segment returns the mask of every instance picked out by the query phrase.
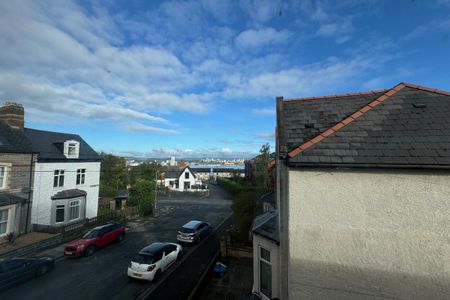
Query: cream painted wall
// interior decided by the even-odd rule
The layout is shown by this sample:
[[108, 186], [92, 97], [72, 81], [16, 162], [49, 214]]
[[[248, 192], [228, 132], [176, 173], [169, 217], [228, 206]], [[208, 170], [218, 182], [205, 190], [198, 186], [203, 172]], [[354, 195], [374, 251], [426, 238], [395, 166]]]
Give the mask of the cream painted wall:
[[390, 172], [372, 171], [361, 172], [343, 171], [301, 171], [290, 169], [289, 174], [289, 283], [289, 291], [290, 299], [380, 299], [389, 298], [412, 299], [448, 299], [450, 294], [450, 176], [444, 173], [436, 174], [421, 172], [406, 172], [394, 171]]
[[[272, 298], [280, 297], [280, 283], [279, 260], [279, 246], [274, 242], [270, 240], [264, 238], [256, 234], [253, 234], [253, 290], [260, 294], [260, 246], [270, 251], [271, 255], [272, 277]], [[263, 299], [270, 299], [266, 297], [262, 294]]]

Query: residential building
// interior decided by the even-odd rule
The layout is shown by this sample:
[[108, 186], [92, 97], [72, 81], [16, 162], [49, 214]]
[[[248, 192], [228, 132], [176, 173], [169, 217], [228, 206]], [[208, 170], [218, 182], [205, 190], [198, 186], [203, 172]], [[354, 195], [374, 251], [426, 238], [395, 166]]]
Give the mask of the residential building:
[[202, 185], [202, 181], [197, 178], [196, 174], [190, 167], [186, 167], [180, 171], [179, 167], [168, 167], [164, 175], [164, 186], [172, 190], [179, 191], [193, 191], [198, 189]]
[[12, 232], [15, 236], [28, 232], [30, 229], [30, 217], [31, 210], [33, 173], [33, 164], [37, 157], [30, 144], [23, 133], [24, 126], [23, 109], [22, 105], [11, 103], [7, 103], [0, 108], [0, 243], [4, 240], [1, 238]]
[[[255, 253], [255, 265], [265, 261], [264, 267], [255, 268], [255, 273], [264, 268], [265, 275], [256, 273], [254, 288], [266, 298], [277, 297], [284, 299], [447, 299], [450, 294], [450, 250], [449, 229], [450, 157], [450, 93], [411, 84], [401, 83], [390, 89], [370, 92], [298, 99], [277, 99], [277, 129], [276, 196], [279, 213], [279, 249], [261, 244]], [[265, 217], [254, 230], [271, 223], [273, 218]], [[264, 285], [258, 284], [258, 278], [265, 278]], [[273, 276], [280, 278], [278, 283]], [[267, 279], [269, 273], [273, 280]]]
[[74, 134], [54, 132], [25, 128], [24, 133], [32, 145], [32, 149], [38, 153], [38, 158], [35, 164], [35, 173], [33, 187], [33, 204], [31, 218], [32, 224], [38, 229], [42, 226], [60, 226], [76, 222], [86, 218], [92, 218], [97, 216], [99, 188], [100, 166], [100, 156], [78, 135]]

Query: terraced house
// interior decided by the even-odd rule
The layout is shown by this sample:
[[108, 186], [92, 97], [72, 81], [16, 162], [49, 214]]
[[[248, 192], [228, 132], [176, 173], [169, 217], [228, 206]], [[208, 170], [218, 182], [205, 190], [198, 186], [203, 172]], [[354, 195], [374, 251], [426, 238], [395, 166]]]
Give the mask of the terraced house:
[[[262, 243], [255, 259], [267, 262], [264, 268], [255, 268], [255, 288], [267, 297], [278, 297], [285, 299], [447, 299], [450, 294], [450, 242], [449, 238], [450, 218], [450, 93], [412, 84], [401, 83], [390, 89], [370, 92], [300, 99], [277, 99], [277, 206], [280, 212], [279, 248], [274, 251]], [[267, 218], [267, 224], [258, 225], [269, 227], [272, 218]]]
[[0, 242], [5, 241], [4, 237], [9, 234], [17, 236], [30, 230], [30, 225], [29, 218], [31, 211], [33, 173], [33, 165], [37, 157], [29, 142], [25, 137], [23, 133], [24, 120], [19, 116], [23, 114], [23, 107], [12, 103], [8, 103], [4, 106], [0, 107]]

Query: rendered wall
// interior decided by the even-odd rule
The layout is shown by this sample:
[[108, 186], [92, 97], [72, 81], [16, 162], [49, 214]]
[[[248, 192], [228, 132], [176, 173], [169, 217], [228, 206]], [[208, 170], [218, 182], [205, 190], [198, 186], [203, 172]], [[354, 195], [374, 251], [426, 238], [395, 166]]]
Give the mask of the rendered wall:
[[386, 298], [415, 299], [448, 299], [450, 294], [450, 176], [444, 173], [436, 175], [424, 172], [389, 172], [371, 171], [363, 172], [341, 171], [301, 171], [290, 169], [289, 174], [289, 277], [288, 286], [290, 299], [382, 299]]

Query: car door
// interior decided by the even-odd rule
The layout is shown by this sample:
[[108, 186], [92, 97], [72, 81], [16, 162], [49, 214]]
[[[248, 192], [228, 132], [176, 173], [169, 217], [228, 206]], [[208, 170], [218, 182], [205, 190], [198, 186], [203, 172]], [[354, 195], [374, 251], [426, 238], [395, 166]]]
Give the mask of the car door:
[[176, 261], [176, 246], [172, 245], [167, 245], [164, 250], [165, 269], [166, 269], [172, 264]]
[[2, 276], [1, 274], [2, 281], [0, 286], [8, 286], [11, 284], [25, 280], [33, 276], [34, 274], [34, 269], [30, 266], [28, 266], [26, 260], [16, 259], [7, 260], [2, 263]]
[[101, 248], [107, 245], [108, 241], [108, 236], [109, 228], [110, 227], [106, 226], [102, 228], [101, 228], [99, 232], [99, 234], [96, 240], [96, 246], [99, 248]]
[[205, 225], [206, 225], [205, 223], [201, 223], [197, 228], [197, 230], [196, 234], [198, 237], [198, 239], [202, 239], [205, 233]]
[[105, 246], [110, 244], [115, 241], [116, 234], [115, 233], [115, 225], [110, 225], [105, 229], [104, 238], [104, 244]]

